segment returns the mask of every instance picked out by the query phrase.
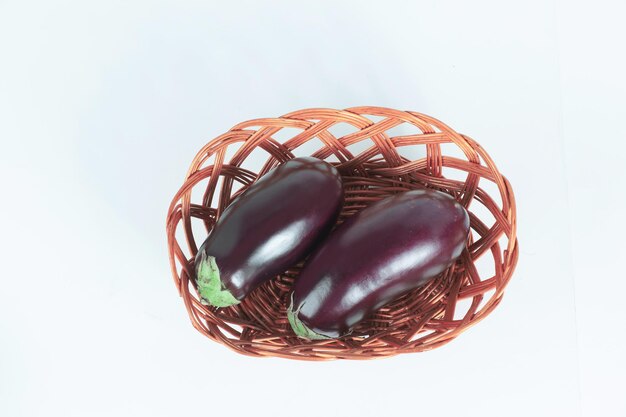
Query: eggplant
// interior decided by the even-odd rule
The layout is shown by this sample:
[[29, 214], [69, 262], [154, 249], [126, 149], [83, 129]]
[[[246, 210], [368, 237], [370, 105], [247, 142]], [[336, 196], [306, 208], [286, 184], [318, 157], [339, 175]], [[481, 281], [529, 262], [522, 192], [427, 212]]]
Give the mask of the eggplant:
[[309, 339], [337, 338], [349, 333], [354, 326], [373, 312], [407, 292], [425, 284], [449, 267], [461, 254], [466, 244], [469, 231], [469, 216], [465, 209], [450, 195], [437, 191], [427, 189], [404, 192], [377, 202], [355, 214], [335, 230], [307, 261], [295, 283], [287, 315], [292, 328], [298, 336]]
[[330, 230], [338, 217], [343, 201], [343, 188], [340, 174], [335, 167], [319, 159], [311, 157], [298, 157], [285, 162], [264, 175], [254, 183], [226, 208], [196, 255], [195, 259], [197, 288], [203, 303], [219, 307], [225, 307], [239, 303], [243, 298], [262, 283], [299, 262]]

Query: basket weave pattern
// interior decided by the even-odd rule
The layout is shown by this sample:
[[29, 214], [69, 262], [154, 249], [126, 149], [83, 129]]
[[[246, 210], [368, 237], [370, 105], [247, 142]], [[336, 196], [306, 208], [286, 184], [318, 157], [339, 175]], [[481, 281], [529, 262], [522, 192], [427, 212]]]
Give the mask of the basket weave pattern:
[[[209, 338], [243, 354], [308, 360], [349, 359], [369, 359], [432, 349], [445, 344], [488, 315], [499, 303], [517, 262], [516, 216], [514, 196], [509, 182], [500, 174], [491, 158], [474, 140], [453, 130], [438, 120], [419, 113], [376, 107], [357, 107], [344, 110], [324, 109], [305, 109], [276, 118], [257, 119], [238, 124], [203, 147], [192, 161], [184, 183], [173, 199], [167, 215], [167, 235], [170, 261], [175, 284], [183, 300], [194, 327]], [[350, 335], [340, 339], [310, 341], [296, 337], [291, 330], [286, 315], [293, 280], [297, 278], [301, 265], [296, 265], [255, 290], [239, 304], [228, 308], [215, 308], [201, 304], [195, 288], [194, 255], [224, 209], [257, 178], [281, 163], [305, 153], [326, 160], [338, 168], [344, 180], [345, 204], [338, 223], [372, 203], [395, 193], [427, 187], [448, 193], [456, 198], [470, 213], [471, 233], [465, 250], [457, 262], [427, 285], [408, 293], [382, 308], [358, 325]], [[476, 260], [487, 257], [489, 267], [478, 268]], [[495, 191], [489, 194], [483, 186], [487, 182]], [[447, 172], [461, 174], [462, 179], [453, 179]], [[455, 155], [445, 153], [450, 146], [456, 149]]]

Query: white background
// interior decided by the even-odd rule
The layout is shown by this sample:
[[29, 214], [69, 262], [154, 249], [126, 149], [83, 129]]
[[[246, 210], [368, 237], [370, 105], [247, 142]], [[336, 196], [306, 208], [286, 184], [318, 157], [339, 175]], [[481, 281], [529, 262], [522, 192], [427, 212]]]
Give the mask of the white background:
[[[483, 1], [375, 2], [52, 2], [0, 1], [0, 173], [1, 177], [0, 416], [125, 416], [218, 415], [389, 415], [418, 414], [496, 416], [626, 416], [624, 269], [624, 160], [626, 124], [623, 3], [534, 0], [522, 2]], [[207, 141], [244, 119], [277, 116], [303, 107], [346, 107], [378, 105], [429, 113], [481, 142], [513, 184], [519, 207], [520, 263], [502, 303], [490, 317], [441, 349], [379, 361], [316, 363], [242, 357], [202, 337], [191, 326], [169, 275], [164, 228], [166, 209], [194, 154]]]

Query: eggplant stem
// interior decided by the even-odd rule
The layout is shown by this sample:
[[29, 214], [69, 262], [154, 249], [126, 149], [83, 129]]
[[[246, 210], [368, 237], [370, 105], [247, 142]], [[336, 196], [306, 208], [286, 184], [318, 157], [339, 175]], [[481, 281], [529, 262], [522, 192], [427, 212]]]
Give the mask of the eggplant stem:
[[214, 257], [206, 255], [202, 250], [200, 261], [196, 267], [196, 280], [199, 294], [201, 298], [201, 303], [218, 307], [227, 307], [240, 303], [223, 284], [220, 278], [220, 273]]
[[291, 298], [292, 298], [291, 303], [287, 310], [287, 317], [293, 331], [298, 337], [307, 339], [312, 340], [331, 339], [331, 337], [317, 333], [312, 330], [307, 326], [299, 319], [298, 314], [303, 304], [299, 308], [294, 311], [293, 308], [293, 292]]

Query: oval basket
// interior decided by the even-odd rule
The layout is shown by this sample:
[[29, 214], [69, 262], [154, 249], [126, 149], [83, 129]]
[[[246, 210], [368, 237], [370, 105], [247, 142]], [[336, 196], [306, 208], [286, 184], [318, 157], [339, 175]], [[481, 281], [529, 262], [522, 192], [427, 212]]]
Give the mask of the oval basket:
[[[167, 214], [167, 236], [170, 262], [175, 284], [183, 300], [194, 327], [207, 337], [243, 354], [255, 356], [274, 356], [301, 360], [368, 359], [433, 349], [450, 341], [488, 315], [499, 303], [515, 267], [518, 256], [515, 201], [510, 184], [479, 144], [435, 119], [419, 113], [378, 107], [357, 107], [344, 110], [324, 109], [304, 109], [276, 118], [257, 119], [238, 124], [203, 147], [193, 160], [182, 186], [174, 197]], [[285, 317], [292, 284], [302, 265], [297, 265], [256, 289], [238, 305], [226, 308], [215, 308], [201, 304], [195, 287], [194, 256], [225, 207], [259, 177], [279, 164], [297, 156], [311, 155], [335, 164], [344, 178], [345, 204], [338, 223], [372, 203], [395, 193], [417, 188], [427, 187], [450, 193], [470, 212], [471, 231], [466, 248], [458, 261], [426, 286], [410, 292], [382, 308], [358, 325], [350, 335], [340, 339], [311, 341], [295, 337]]]

